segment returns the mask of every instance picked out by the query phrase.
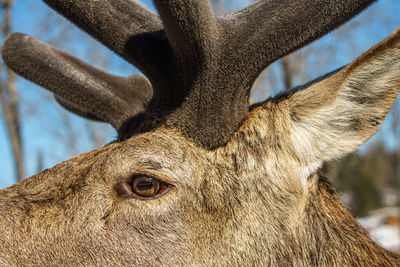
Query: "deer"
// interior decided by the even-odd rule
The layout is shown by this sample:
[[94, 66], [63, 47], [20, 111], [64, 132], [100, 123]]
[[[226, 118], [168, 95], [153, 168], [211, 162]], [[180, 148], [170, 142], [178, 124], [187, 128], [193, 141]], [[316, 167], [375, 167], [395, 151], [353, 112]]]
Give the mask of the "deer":
[[143, 74], [120, 77], [106, 73], [64, 52], [22, 33], [14, 33], [7, 37], [2, 46], [3, 59], [12, 70], [29, 80], [51, 91], [59, 104], [82, 117], [111, 124], [118, 131], [118, 138], [103, 147], [70, 159], [6, 189], [0, 190], [0, 266], [395, 266], [400, 265], [400, 256], [378, 246], [345, 207], [334, 188], [319, 170], [325, 162], [339, 158], [355, 150], [375, 134], [396, 100], [400, 90], [400, 29], [348, 65], [301, 86], [259, 103], [249, 105], [249, 92], [258, 75], [271, 63], [320, 37], [354, 17], [375, 1], [367, 0], [260, 0], [231, 14], [216, 16], [208, 0], [153, 0], [158, 13], [133, 0], [43, 0], [52, 8], [139, 69]]

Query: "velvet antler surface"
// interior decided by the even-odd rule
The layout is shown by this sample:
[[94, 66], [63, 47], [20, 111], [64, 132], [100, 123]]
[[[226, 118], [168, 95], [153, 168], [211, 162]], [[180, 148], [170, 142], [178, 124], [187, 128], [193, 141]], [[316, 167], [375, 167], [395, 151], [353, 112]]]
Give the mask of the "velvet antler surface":
[[271, 63], [318, 38], [339, 26], [366, 8], [373, 0], [295, 0], [260, 0], [244, 9], [225, 16], [215, 16], [209, 0], [154, 0], [159, 15], [133, 0], [44, 0], [48, 5], [67, 18], [129, 62], [138, 67], [148, 79], [137, 75], [126, 78], [115, 77], [96, 69], [77, 59], [29, 37], [18, 34], [9, 37], [3, 47], [3, 56], [8, 65], [19, 74], [53, 92], [60, 103], [69, 110], [85, 117], [110, 123], [117, 129], [121, 139], [152, 129], [162, 124], [176, 128], [200, 145], [209, 149], [225, 144], [246, 117], [249, 110], [248, 101], [250, 90], [257, 76]]

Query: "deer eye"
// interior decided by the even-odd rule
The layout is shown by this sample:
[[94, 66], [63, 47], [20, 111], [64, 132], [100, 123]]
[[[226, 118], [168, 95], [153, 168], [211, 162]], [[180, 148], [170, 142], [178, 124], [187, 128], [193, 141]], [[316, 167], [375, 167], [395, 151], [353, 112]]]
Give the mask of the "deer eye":
[[162, 194], [163, 193], [168, 189], [168, 185], [162, 182], [155, 178], [143, 175], [135, 176], [132, 182], [132, 192], [141, 197], [146, 198], [150, 198], [155, 197]]

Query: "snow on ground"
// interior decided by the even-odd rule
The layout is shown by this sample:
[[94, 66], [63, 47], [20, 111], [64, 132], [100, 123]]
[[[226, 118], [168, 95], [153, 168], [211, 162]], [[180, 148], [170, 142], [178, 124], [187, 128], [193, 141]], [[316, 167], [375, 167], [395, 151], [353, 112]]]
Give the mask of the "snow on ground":
[[358, 218], [359, 223], [367, 230], [372, 238], [382, 247], [396, 252], [400, 252], [400, 208], [396, 207], [388, 207], [371, 212], [371, 215], [366, 217]]

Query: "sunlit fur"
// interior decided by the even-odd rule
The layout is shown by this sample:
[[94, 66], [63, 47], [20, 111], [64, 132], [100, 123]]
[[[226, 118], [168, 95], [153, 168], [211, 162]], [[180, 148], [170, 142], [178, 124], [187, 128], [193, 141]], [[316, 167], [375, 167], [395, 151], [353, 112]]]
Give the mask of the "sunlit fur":
[[[375, 244], [341, 203], [328, 181], [318, 174], [318, 169], [324, 161], [340, 157], [358, 147], [377, 131], [385, 116], [393, 105], [400, 90], [400, 31], [389, 38], [340, 71], [305, 89], [287, 94], [253, 107], [247, 119], [227, 144], [214, 150], [205, 150], [173, 128], [161, 127], [157, 129], [79, 156], [0, 192], [0, 265], [27, 266], [295, 266], [393, 266], [400, 264], [398, 256], [384, 250]], [[146, 174], [173, 185], [165, 195], [149, 200], [127, 198], [117, 193], [117, 184], [136, 174]]]

